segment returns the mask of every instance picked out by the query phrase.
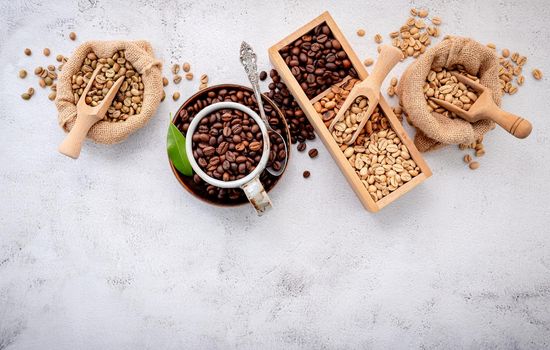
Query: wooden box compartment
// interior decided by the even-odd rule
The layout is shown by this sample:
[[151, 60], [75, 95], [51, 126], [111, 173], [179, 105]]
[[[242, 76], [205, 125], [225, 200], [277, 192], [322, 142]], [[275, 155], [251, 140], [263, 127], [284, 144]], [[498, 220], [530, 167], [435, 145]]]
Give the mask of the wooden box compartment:
[[[270, 60], [306, 115], [309, 121], [337, 164], [365, 208], [372, 212], [376, 212], [406, 193], [432, 175], [429, 167], [395, 115], [392, 109], [381, 95], [379, 106], [389, 122], [393, 130], [407, 148], [412, 159], [420, 169], [420, 173], [384, 197], [376, 201], [372, 198], [367, 189], [332, 136], [321, 117], [314, 108], [313, 104], [329, 92], [330, 87], [314, 96], [315, 91], [310, 90], [306, 93], [283, 58], [281, 50], [310, 32], [323, 22], [329, 28], [331, 33], [341, 46], [356, 73], [358, 78], [362, 80], [368, 76], [367, 71], [335, 22], [327, 11], [319, 16], [270, 48], [269, 53]], [[336, 85], [340, 84], [349, 77], [342, 77]]]

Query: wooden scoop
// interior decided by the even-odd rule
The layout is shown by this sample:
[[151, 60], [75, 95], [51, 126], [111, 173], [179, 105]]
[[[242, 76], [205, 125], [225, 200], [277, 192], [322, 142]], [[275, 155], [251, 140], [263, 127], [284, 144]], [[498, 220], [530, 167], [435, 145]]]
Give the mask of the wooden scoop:
[[346, 144], [351, 144], [355, 142], [359, 134], [372, 114], [379, 101], [381, 85], [391, 69], [403, 58], [401, 50], [395, 47], [386, 45], [382, 45], [381, 50], [376, 63], [371, 74], [363, 81], [355, 85], [339, 110], [329, 127], [329, 132], [333, 130], [335, 124], [339, 122], [343, 118], [345, 113], [358, 96], [365, 96], [368, 101], [368, 109], [364, 114], [357, 129], [350, 140]]
[[434, 98], [429, 98], [434, 102], [449, 111], [454, 113], [463, 119], [472, 123], [484, 119], [491, 119], [515, 137], [522, 139], [528, 137], [532, 130], [532, 126], [530, 122], [521, 117], [505, 111], [498, 107], [494, 102], [492, 96], [492, 91], [484, 86], [460, 74], [452, 73], [458, 81], [473, 88], [476, 92], [481, 93], [468, 111], [465, 110], [453, 104], [443, 100]]
[[78, 158], [81, 150], [82, 144], [89, 130], [94, 124], [103, 119], [106, 113], [124, 80], [123, 76], [119, 77], [110, 89], [99, 105], [93, 107], [85, 103], [86, 96], [92, 85], [98, 73], [101, 69], [102, 65], [98, 65], [93, 73], [91, 78], [85, 88], [77, 104], [77, 117], [75, 123], [64, 140], [58, 148], [59, 152], [74, 159]]

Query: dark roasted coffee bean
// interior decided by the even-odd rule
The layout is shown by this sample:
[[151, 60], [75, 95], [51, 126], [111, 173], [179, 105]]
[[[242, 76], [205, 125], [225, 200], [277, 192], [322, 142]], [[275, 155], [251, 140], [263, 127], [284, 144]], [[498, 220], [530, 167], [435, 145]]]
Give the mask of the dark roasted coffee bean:
[[229, 144], [226, 142], [224, 141], [220, 143], [216, 149], [216, 152], [221, 155], [225, 154], [225, 152], [227, 152]]
[[227, 137], [231, 135], [232, 131], [230, 127], [228, 126], [227, 126], [223, 128], [223, 136]]
[[262, 143], [258, 141], [254, 141], [249, 144], [249, 149], [252, 151], [257, 151], [261, 149], [262, 147]]
[[204, 156], [208, 157], [212, 156], [215, 152], [216, 150], [215, 148], [211, 146], [207, 146], [202, 150], [204, 155]]
[[308, 153], [308, 154], [310, 158], [314, 158], [318, 156], [318, 150], [315, 148], [311, 149]]
[[304, 142], [300, 142], [297, 147], [297, 149], [299, 152], [303, 152], [306, 148], [306, 144]]
[[305, 178], [309, 178], [311, 174], [309, 174], [311, 173], [307, 170], [303, 172], [303, 177]]
[[263, 71], [261, 71], [259, 75], [260, 80], [263, 81], [267, 78], [267, 72]]

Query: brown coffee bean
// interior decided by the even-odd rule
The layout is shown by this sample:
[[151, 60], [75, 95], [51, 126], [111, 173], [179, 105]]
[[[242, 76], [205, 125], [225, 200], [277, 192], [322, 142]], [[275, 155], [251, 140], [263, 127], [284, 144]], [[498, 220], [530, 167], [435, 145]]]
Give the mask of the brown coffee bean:
[[214, 155], [214, 154], [216, 151], [216, 149], [215, 148], [211, 146], [206, 146], [208, 147], [203, 148], [203, 154], [208, 157]]
[[257, 151], [261, 149], [262, 147], [262, 143], [258, 141], [253, 141], [255, 142], [250, 143], [249, 148], [253, 151]]
[[303, 152], [306, 148], [306, 144], [304, 142], [300, 142], [297, 147], [297, 149], [299, 152]]
[[267, 72], [265, 71], [261, 71], [259, 75], [260, 80], [263, 81], [267, 78]]
[[223, 128], [223, 136], [225, 137], [229, 137], [231, 134], [232, 133], [232, 129], [228, 126], [227, 126]]
[[318, 150], [315, 148], [311, 149], [308, 153], [308, 154], [310, 158], [314, 158], [318, 156]]
[[221, 155], [225, 154], [225, 152], [227, 152], [229, 145], [227, 142], [224, 141], [220, 143], [216, 149], [216, 152]]
[[310, 173], [310, 172], [306, 170], [306, 171], [303, 172], [303, 177], [305, 178], [309, 178], [311, 174]]

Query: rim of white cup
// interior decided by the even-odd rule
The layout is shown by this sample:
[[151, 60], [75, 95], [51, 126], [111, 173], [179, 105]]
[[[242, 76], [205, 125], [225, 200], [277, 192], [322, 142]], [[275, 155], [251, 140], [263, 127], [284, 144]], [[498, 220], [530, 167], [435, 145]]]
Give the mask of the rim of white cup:
[[[186, 135], [186, 151], [188, 159], [194, 171], [206, 182], [212, 185], [222, 188], [237, 188], [251, 181], [261, 173], [265, 168], [269, 158], [270, 144], [268, 132], [265, 124], [258, 114], [251, 109], [241, 104], [234, 102], [219, 102], [210, 105], [204, 108], [194, 117], [189, 126]], [[198, 164], [193, 154], [192, 137], [201, 120], [212, 113], [221, 109], [236, 109], [248, 115], [253, 118], [260, 128], [263, 138], [263, 151], [260, 161], [254, 170], [249, 174], [241, 179], [230, 181], [226, 181], [215, 179], [204, 172]]]

